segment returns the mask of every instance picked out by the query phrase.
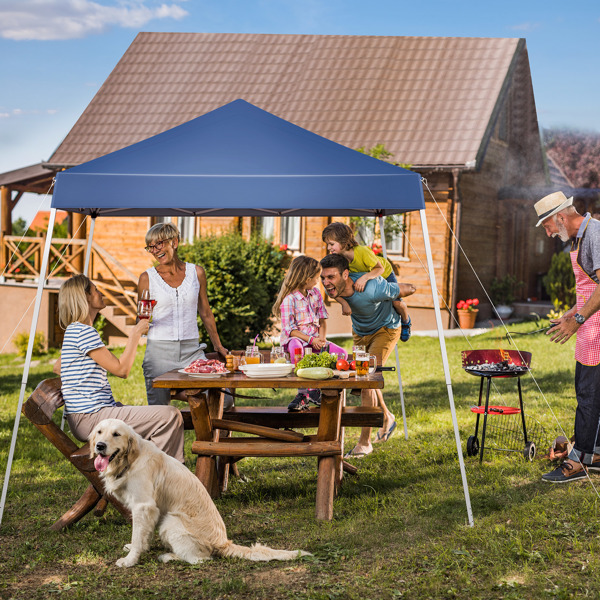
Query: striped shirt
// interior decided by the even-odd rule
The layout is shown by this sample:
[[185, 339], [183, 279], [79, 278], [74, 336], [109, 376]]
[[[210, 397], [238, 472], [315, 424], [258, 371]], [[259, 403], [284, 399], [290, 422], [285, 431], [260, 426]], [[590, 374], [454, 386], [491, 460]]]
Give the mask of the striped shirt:
[[108, 379], [106, 370], [87, 355], [91, 351], [103, 347], [104, 345], [96, 329], [77, 321], [68, 326], [65, 332], [61, 353], [61, 369], [62, 391], [65, 404], [65, 414], [84, 413], [94, 413], [102, 408], [116, 405]]
[[319, 320], [328, 318], [328, 314], [325, 308], [322, 297], [319, 290], [316, 287], [308, 290], [306, 298], [301, 292], [297, 290], [286, 296], [283, 300], [280, 307], [281, 319], [281, 328], [280, 343], [282, 346], [290, 340], [290, 335], [293, 330], [298, 330], [305, 335], [314, 336], [318, 334], [320, 325]]

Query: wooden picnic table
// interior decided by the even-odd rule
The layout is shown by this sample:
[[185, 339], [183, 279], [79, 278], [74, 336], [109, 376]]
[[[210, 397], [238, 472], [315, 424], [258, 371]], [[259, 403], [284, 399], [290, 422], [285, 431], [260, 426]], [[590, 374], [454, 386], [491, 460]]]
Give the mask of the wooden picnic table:
[[[383, 414], [379, 407], [345, 407], [346, 389], [383, 389], [384, 383], [381, 373], [372, 373], [365, 379], [356, 380], [355, 376], [347, 379], [307, 380], [293, 375], [269, 378], [250, 378], [238, 371], [218, 377], [199, 378], [174, 370], [153, 379], [153, 387], [186, 390], [196, 440], [191, 451], [198, 455], [195, 472], [213, 498], [219, 495], [226, 472], [222, 465], [234, 463], [241, 458], [252, 456], [318, 456], [316, 507], [316, 519], [330, 521], [333, 517], [333, 498], [342, 482], [343, 472], [343, 426], [382, 426]], [[223, 413], [223, 390], [256, 389], [296, 389], [309, 387], [322, 390], [321, 407], [292, 413], [284, 407], [235, 408]], [[317, 427], [317, 435], [307, 435], [289, 429]], [[229, 430], [252, 434], [259, 437], [227, 437]], [[198, 395], [199, 390], [205, 390], [209, 393]], [[217, 457], [222, 457], [221, 464], [217, 465]]]

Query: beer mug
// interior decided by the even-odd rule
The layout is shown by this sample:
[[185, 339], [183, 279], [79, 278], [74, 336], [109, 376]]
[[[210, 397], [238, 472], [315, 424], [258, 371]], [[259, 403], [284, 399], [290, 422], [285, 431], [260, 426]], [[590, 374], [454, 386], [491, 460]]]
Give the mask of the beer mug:
[[362, 353], [363, 355], [366, 351], [366, 347], [363, 345], [353, 345], [352, 348], [352, 359], [355, 360], [357, 355]]
[[356, 379], [366, 379], [370, 372], [374, 372], [377, 366], [377, 359], [375, 355], [371, 355], [365, 352], [359, 352], [355, 355], [356, 371]]

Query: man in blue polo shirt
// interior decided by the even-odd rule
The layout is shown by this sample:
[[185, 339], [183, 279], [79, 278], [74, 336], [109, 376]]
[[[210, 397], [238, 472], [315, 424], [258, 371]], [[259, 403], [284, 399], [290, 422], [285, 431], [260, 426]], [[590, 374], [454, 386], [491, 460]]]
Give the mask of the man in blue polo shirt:
[[[400, 297], [399, 285], [388, 282], [380, 276], [368, 281], [363, 292], [355, 292], [353, 283], [364, 273], [350, 273], [348, 260], [340, 254], [329, 254], [321, 260], [321, 279], [327, 295], [332, 298], [343, 298], [350, 304], [354, 344], [364, 346], [369, 353], [376, 355], [383, 366], [400, 338], [401, 330], [401, 317], [394, 309], [392, 302]], [[386, 408], [381, 390], [362, 390], [361, 401], [364, 406], [381, 406], [384, 413], [383, 427], [378, 431], [375, 442], [387, 441], [396, 428], [395, 416]], [[362, 428], [358, 444], [345, 456], [359, 458], [371, 453], [373, 449], [371, 442], [371, 428]]]

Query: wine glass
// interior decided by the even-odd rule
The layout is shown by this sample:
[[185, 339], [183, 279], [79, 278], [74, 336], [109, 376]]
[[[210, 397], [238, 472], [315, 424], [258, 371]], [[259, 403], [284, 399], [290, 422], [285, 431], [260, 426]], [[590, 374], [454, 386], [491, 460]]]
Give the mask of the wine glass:
[[157, 301], [150, 299], [149, 289], [145, 289], [147, 290], [143, 290], [139, 301], [138, 302], [138, 307], [137, 314], [139, 319], [149, 319], [150, 322], [152, 322], [152, 318], [153, 308]]

